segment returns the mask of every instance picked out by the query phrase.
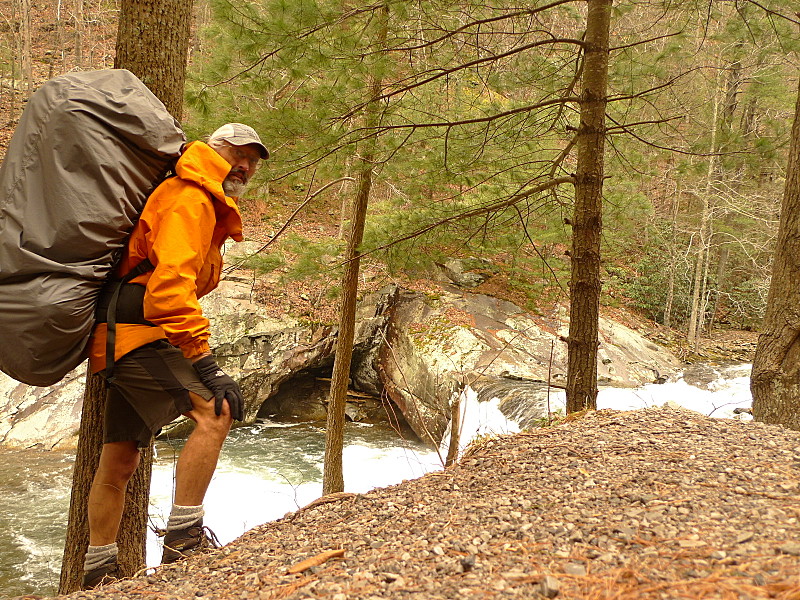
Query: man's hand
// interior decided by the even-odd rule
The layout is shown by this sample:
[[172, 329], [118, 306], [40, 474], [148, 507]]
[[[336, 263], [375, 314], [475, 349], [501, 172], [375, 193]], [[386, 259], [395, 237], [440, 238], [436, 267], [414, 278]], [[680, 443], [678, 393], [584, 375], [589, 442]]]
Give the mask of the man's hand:
[[221, 369], [212, 355], [207, 355], [193, 362], [193, 366], [203, 384], [213, 392], [215, 397], [215, 412], [218, 417], [221, 413], [223, 401], [227, 400], [229, 405], [232, 418], [239, 421], [243, 421], [243, 407], [244, 403], [241, 391], [237, 383]]

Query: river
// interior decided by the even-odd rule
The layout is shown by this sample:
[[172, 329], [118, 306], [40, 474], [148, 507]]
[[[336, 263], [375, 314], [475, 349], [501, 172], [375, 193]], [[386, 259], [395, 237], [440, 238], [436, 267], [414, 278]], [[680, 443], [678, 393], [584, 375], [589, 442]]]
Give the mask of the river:
[[[227, 440], [206, 499], [206, 522], [225, 544], [256, 525], [281, 517], [320, 496], [325, 430], [317, 424], [290, 424], [265, 421], [234, 429]], [[4, 532], [0, 548], [0, 598], [25, 594], [54, 595], [57, 588], [68, 507], [73, 455], [57, 452], [1, 450], [0, 455], [0, 530]], [[626, 410], [672, 403], [715, 417], [750, 418], [733, 412], [735, 408], [750, 406], [749, 379], [750, 365], [701, 365], [662, 385], [650, 385], [635, 389], [601, 388], [597, 407]], [[385, 427], [348, 423], [344, 456], [345, 487], [348, 492], [364, 492], [414, 478], [442, 467], [438, 453], [418, 442], [402, 439], [395, 431]], [[157, 442], [151, 491], [151, 514], [154, 527], [162, 526], [170, 508], [175, 459], [183, 441]], [[500, 414], [493, 402], [478, 403], [473, 394], [465, 396], [463, 443], [479, 435], [516, 432], [519, 428]], [[147, 564], [157, 565], [161, 551], [153, 533], [149, 534]], [[551, 395], [551, 410], [564, 409], [563, 392]]]

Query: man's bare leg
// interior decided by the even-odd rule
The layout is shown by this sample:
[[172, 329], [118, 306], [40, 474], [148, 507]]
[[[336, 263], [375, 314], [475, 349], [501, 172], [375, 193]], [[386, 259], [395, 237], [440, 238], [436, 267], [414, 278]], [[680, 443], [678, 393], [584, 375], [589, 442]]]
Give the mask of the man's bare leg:
[[174, 504], [184, 506], [196, 506], [202, 504], [208, 487], [215, 471], [221, 449], [232, 424], [232, 420], [227, 402], [223, 403], [221, 415], [217, 416], [214, 411], [214, 401], [207, 401], [194, 393], [190, 393], [194, 409], [185, 415], [196, 421], [196, 427], [189, 437], [179, 457], [176, 468], [176, 484]]
[[99, 464], [93, 480], [88, 501], [89, 544], [84, 559], [84, 577], [82, 583], [82, 589], [89, 589], [116, 579], [118, 575], [117, 568], [117, 557], [118, 551], [116, 540], [124, 507], [126, 487], [141, 460], [136, 440], [103, 444]]
[[139, 464], [140, 455], [136, 441], [105, 443], [102, 449], [99, 463], [88, 499], [88, 518], [91, 546], [103, 546], [116, 541], [124, 506], [126, 486]]
[[214, 404], [192, 393], [193, 410], [185, 415], [195, 420], [196, 426], [181, 452], [176, 469], [176, 486], [173, 506], [167, 524], [167, 532], [164, 539], [164, 552], [162, 556], [162, 563], [171, 563], [208, 546], [211, 541], [205, 534], [202, 527], [204, 513], [203, 504], [204, 497], [216, 467], [221, 448], [231, 426], [232, 420], [227, 402], [223, 403], [222, 414], [217, 416], [214, 411]]

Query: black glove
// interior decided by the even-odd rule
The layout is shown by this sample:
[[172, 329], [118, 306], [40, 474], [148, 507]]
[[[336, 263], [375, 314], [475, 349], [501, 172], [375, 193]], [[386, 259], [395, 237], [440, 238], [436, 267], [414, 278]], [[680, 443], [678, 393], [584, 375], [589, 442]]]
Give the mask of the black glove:
[[215, 412], [218, 417], [221, 413], [223, 401], [227, 399], [231, 414], [234, 420], [243, 421], [243, 398], [239, 385], [220, 368], [213, 356], [209, 355], [192, 363], [202, 383], [214, 393], [215, 399]]

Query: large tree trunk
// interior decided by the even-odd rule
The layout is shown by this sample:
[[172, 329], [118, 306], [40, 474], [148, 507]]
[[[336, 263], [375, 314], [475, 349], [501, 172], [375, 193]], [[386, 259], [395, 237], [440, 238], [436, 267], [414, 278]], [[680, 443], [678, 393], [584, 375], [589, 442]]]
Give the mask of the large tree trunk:
[[765, 316], [754, 359], [751, 378], [751, 390], [753, 397], [753, 415], [757, 420], [781, 425], [800, 431], [800, 287], [796, 284], [800, 279], [800, 88], [798, 97], [791, 139], [791, 145], [777, 241], [773, 264], [773, 270]]
[[[344, 491], [343, 464], [343, 455], [346, 394], [349, 384], [355, 325], [355, 318], [360, 262], [359, 246], [362, 242], [374, 166], [376, 141], [374, 136], [367, 140], [360, 159], [361, 165], [352, 212], [352, 225], [347, 245], [345, 271], [342, 282], [342, 301], [336, 351], [331, 383], [326, 430], [326, 444], [323, 475], [323, 495]], [[384, 48], [386, 43], [389, 11], [387, 3], [380, 8], [380, 20], [377, 39], [379, 48]], [[365, 128], [371, 130], [379, 123], [380, 105], [372, 100], [366, 107]], [[368, 90], [369, 101], [381, 94], [382, 78], [378, 75], [374, 75]]]
[[[141, 78], [177, 119], [181, 114], [189, 36], [192, 0], [122, 0], [115, 67], [128, 69]], [[102, 446], [103, 417], [105, 402], [105, 383], [99, 375], [87, 377], [72, 488], [69, 517], [59, 590], [62, 595], [79, 589], [83, 568], [83, 558], [88, 542], [87, 501]], [[118, 538], [120, 572], [125, 576], [132, 575], [145, 565], [146, 537], [152, 464], [152, 447], [142, 451], [140, 466], [127, 487], [125, 508]]]
[[181, 120], [188, 48], [192, 15], [192, 0], [121, 0], [115, 63], [115, 67], [128, 69], [141, 79], [156, 96], [163, 102], [170, 113]]
[[[73, 487], [70, 501], [69, 518], [59, 589], [60, 594], [70, 593], [80, 589], [83, 567], [83, 555], [89, 541], [87, 514], [87, 504], [92, 480], [99, 461], [103, 435], [103, 412], [105, 404], [105, 383], [102, 376], [87, 374], [86, 388], [73, 476]], [[118, 541], [120, 548], [119, 565], [124, 576], [130, 576], [144, 566], [144, 547], [147, 522], [147, 511], [152, 461], [152, 448], [143, 450], [141, 465], [128, 486], [126, 497], [126, 507], [135, 508], [124, 513]], [[143, 506], [145, 511], [134, 509]]]
[[597, 391], [597, 364], [600, 288], [600, 246], [602, 226], [602, 196], [604, 168], [605, 117], [608, 69], [610, 19], [612, 0], [588, 0], [588, 10], [580, 122], [577, 145], [577, 161], [570, 289], [570, 321], [568, 342], [567, 399], [567, 413], [596, 408]]

